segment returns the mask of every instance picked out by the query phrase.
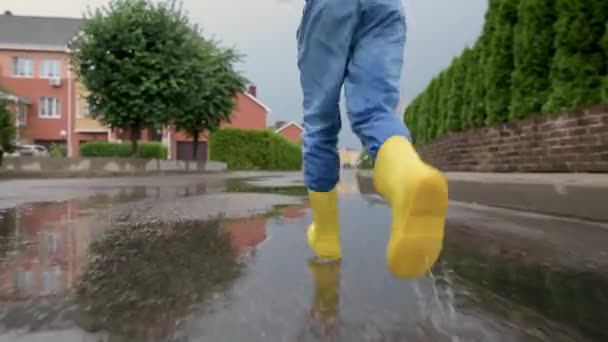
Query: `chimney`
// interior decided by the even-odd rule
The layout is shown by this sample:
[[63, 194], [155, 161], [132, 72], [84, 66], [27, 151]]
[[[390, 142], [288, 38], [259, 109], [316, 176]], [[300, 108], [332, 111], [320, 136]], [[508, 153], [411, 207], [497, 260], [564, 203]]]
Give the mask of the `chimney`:
[[275, 123], [275, 129], [277, 129], [277, 130], [281, 128], [286, 124], [288, 123], [285, 121], [278, 121], [276, 122]]
[[9, 10], [6, 10], [4, 13], [5, 16], [11, 16], [12, 14], [13, 13]]
[[253, 84], [249, 86], [248, 93], [254, 97], [257, 97], [257, 89], [256, 85]]

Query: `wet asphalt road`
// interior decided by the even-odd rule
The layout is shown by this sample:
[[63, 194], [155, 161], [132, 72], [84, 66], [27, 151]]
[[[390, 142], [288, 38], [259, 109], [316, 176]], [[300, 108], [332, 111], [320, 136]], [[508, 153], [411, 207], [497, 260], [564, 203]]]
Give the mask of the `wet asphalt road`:
[[[0, 203], [21, 203], [0, 211], [0, 342], [11, 341], [580, 341], [606, 340], [608, 289], [606, 258], [608, 231], [606, 225], [451, 203], [443, 258], [429, 275], [413, 281], [394, 280], [385, 267], [385, 246], [389, 233], [390, 211], [354, 173], [345, 172], [340, 187], [340, 212], [344, 260], [340, 264], [320, 265], [311, 262], [304, 235], [311, 216], [296, 175], [272, 175], [245, 183], [213, 175], [208, 178], [170, 178], [166, 182], [141, 180], [137, 184], [76, 181], [65, 190], [77, 198], [59, 197], [60, 201], [32, 201], [23, 190], [8, 200], [2, 192]], [[45, 195], [58, 188], [49, 183]]]

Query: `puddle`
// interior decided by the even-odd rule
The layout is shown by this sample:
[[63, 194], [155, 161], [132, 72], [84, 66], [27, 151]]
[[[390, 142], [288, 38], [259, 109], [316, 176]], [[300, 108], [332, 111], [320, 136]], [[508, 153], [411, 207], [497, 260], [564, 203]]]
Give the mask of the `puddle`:
[[91, 245], [89, 253], [89, 262], [78, 282], [75, 299], [79, 309], [88, 320], [88, 325], [123, 335], [137, 337], [142, 336], [167, 337], [174, 333], [180, 321], [193, 313], [200, 304], [209, 300], [214, 292], [228, 289], [236, 280], [241, 272], [237, 251], [233, 246], [229, 233], [220, 229], [219, 222], [204, 223], [198, 222], [181, 222], [169, 226], [163, 223], [154, 223], [135, 225], [125, 224], [108, 231], [103, 237]]
[[[163, 221], [153, 215], [146, 221], [128, 222], [105, 216], [107, 207], [140, 200], [170, 202], [178, 206], [188, 204], [187, 210], [208, 210], [206, 196], [192, 197], [196, 194], [207, 194], [202, 187], [140, 188], [107, 197], [96, 197], [65, 202], [31, 204], [0, 212], [0, 341], [404, 341], [606, 341], [605, 325], [608, 284], [601, 274], [580, 274], [546, 264], [543, 260], [507, 247], [504, 241], [463, 234], [450, 229], [442, 258], [431, 274], [414, 281], [401, 281], [392, 277], [385, 266], [385, 251], [389, 230], [390, 210], [373, 197], [357, 195], [358, 187], [347, 175], [340, 187], [340, 209], [344, 260], [338, 264], [320, 265], [310, 262], [312, 255], [306, 244], [305, 230], [310, 221], [310, 212], [306, 204], [275, 206], [271, 212], [251, 218], [204, 221], [187, 219]], [[269, 191], [301, 197], [306, 191], [300, 186], [282, 190], [233, 181], [226, 185], [231, 197], [243, 192], [255, 192], [258, 202], [262, 192]]]
[[[452, 270], [462, 279], [477, 287], [481, 287], [500, 297], [533, 310], [548, 318], [585, 333], [599, 340], [608, 340], [608, 334], [605, 329], [605, 325], [608, 320], [608, 314], [605, 309], [608, 305], [608, 276], [603, 274], [562, 269], [543, 263], [538, 263], [523, 255], [517, 256], [517, 251], [499, 251], [503, 248], [496, 245], [486, 245], [480, 248], [474, 248], [471, 243], [458, 242], [448, 239], [444, 249], [444, 266]], [[492, 301], [487, 299], [485, 306], [492, 310]]]
[[307, 196], [307, 188], [303, 185], [270, 186], [256, 185], [255, 179], [230, 179], [226, 181], [226, 192], [231, 193], [258, 193], [275, 194], [293, 196]]

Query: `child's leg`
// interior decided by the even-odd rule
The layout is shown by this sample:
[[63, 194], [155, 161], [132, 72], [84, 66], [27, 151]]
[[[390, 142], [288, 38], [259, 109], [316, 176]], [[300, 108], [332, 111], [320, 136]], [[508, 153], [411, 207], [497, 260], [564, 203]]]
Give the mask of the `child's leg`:
[[352, 36], [358, 17], [358, 0], [307, 0], [301, 24], [298, 30], [298, 63], [303, 94], [304, 127], [303, 136], [303, 155], [305, 184], [309, 190], [313, 215], [313, 224], [308, 234], [309, 243], [317, 256], [328, 259], [340, 258], [340, 253], [336, 194], [335, 189], [339, 176], [339, 158], [337, 150], [338, 134], [341, 128], [340, 115], [338, 104], [351, 45]]
[[392, 208], [392, 229], [387, 254], [389, 268], [399, 277], [415, 277], [427, 271], [437, 259], [442, 245], [444, 221], [447, 209], [447, 183], [439, 172], [421, 161], [409, 140], [410, 135], [400, 116], [395, 115], [400, 95], [400, 80], [406, 35], [406, 24], [401, 0], [361, 0], [361, 19], [353, 39], [354, 49], [348, 65], [345, 86], [349, 116], [353, 130], [358, 136], [375, 162], [374, 181], [377, 190], [385, 198]]
[[404, 57], [404, 50], [406, 38], [406, 23], [400, 0], [360, 0], [362, 7], [362, 17], [354, 36], [354, 44], [352, 57], [348, 66], [345, 82], [345, 92], [347, 100], [347, 108], [351, 126], [374, 161], [381, 145], [391, 137], [396, 136], [410, 138], [410, 133], [404, 124], [402, 119], [395, 114], [400, 98], [401, 74]]

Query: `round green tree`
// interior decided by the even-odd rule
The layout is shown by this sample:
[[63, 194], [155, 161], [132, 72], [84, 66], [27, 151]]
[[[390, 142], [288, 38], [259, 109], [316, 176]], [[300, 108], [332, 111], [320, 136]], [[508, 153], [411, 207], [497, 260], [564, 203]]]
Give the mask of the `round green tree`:
[[170, 123], [171, 119], [183, 114], [187, 108], [192, 89], [198, 87], [201, 80], [199, 74], [192, 74], [193, 65], [201, 61], [193, 56], [199, 55], [201, 42], [196, 26], [191, 24], [179, 5], [174, 1], [153, 2], [144, 0], [113, 0], [109, 4], [87, 14], [81, 32], [70, 44], [73, 51], [73, 66], [80, 80], [90, 93], [87, 99], [96, 117], [109, 126], [130, 131], [134, 155], [137, 150], [137, 143], [143, 128], [151, 128], [163, 126]]
[[552, 60], [555, 52], [553, 43], [554, 37], [554, 24], [556, 20], [554, 6], [555, 0], [528, 0], [519, 2], [518, 21], [515, 28], [514, 45], [514, 71], [512, 75], [512, 95], [510, 113], [510, 119], [514, 120], [524, 118], [527, 114], [539, 112], [548, 97], [551, 85], [549, 78]]
[[192, 158], [196, 160], [198, 152], [198, 142], [201, 134], [205, 132], [212, 132], [220, 128], [221, 123], [230, 121], [231, 114], [236, 102], [237, 93], [243, 91], [246, 85], [246, 79], [235, 70], [234, 66], [240, 59], [240, 55], [233, 49], [221, 47], [218, 42], [201, 38], [199, 48], [191, 57], [193, 61], [186, 66], [191, 76], [197, 80], [188, 88], [189, 96], [183, 99], [182, 105], [183, 111], [180, 115], [169, 118], [171, 122], [178, 130], [183, 132], [193, 139]]

